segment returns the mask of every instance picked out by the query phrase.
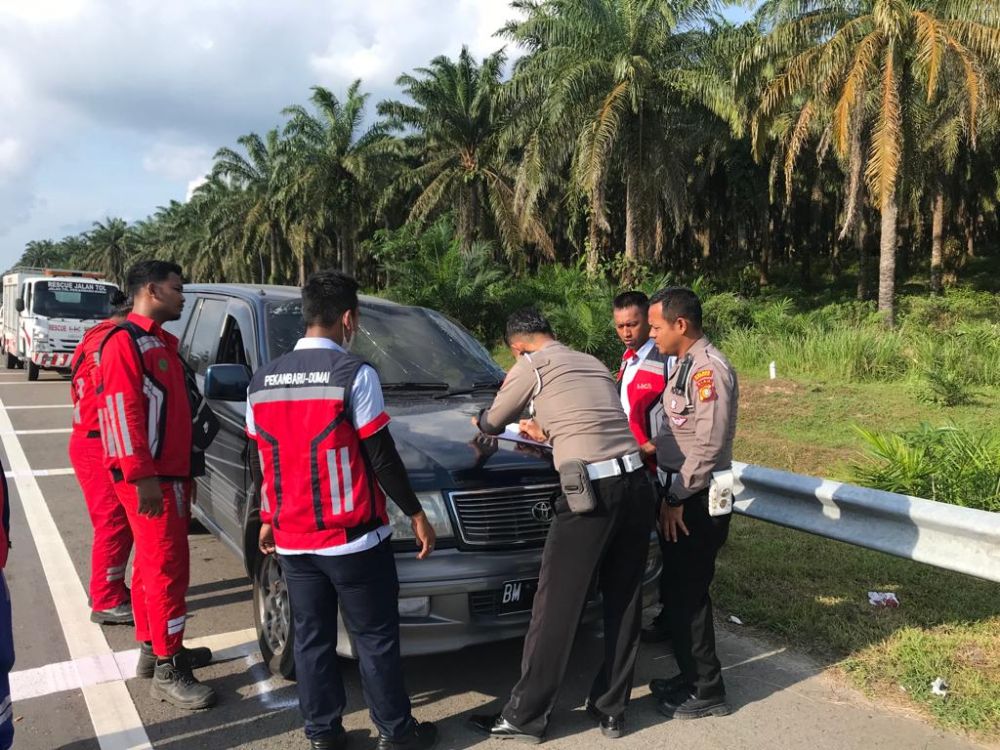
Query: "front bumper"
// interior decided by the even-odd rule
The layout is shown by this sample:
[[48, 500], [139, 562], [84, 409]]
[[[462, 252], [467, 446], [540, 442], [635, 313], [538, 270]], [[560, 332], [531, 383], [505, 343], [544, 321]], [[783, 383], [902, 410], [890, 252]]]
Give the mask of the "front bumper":
[[69, 369], [73, 354], [72, 352], [33, 352], [30, 358], [33, 363], [39, 367], [45, 369]]
[[[508, 581], [537, 578], [541, 562], [542, 549], [501, 552], [466, 552], [454, 549], [441, 549], [425, 561], [417, 561], [412, 553], [397, 553], [396, 558], [400, 587], [401, 609], [411, 600], [429, 597], [429, 611], [425, 617], [400, 616], [402, 655], [411, 656], [455, 651], [473, 645], [521, 637], [526, 633], [531, 615], [530, 611], [501, 615], [473, 608], [471, 594], [496, 592]], [[662, 567], [659, 544], [653, 537], [650, 542], [650, 559], [643, 581], [643, 607], [657, 603], [659, 594], [658, 582]], [[596, 596], [587, 603], [583, 618], [584, 624], [601, 618], [601, 597]], [[354, 657], [349, 637], [342, 624], [337, 651], [343, 656]]]

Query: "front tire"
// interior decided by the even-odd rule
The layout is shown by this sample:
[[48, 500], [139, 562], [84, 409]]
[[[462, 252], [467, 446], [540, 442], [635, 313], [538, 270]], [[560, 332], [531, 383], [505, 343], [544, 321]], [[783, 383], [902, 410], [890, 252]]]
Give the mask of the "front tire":
[[39, 366], [29, 360], [26, 364], [27, 372], [27, 377], [28, 381], [37, 381], [39, 376], [40, 369]]
[[258, 637], [258, 643], [264, 662], [273, 675], [289, 680], [295, 680], [294, 649], [294, 625], [291, 614], [291, 608], [284, 576], [275, 554], [265, 556], [259, 555], [254, 569], [253, 588], [254, 619]]

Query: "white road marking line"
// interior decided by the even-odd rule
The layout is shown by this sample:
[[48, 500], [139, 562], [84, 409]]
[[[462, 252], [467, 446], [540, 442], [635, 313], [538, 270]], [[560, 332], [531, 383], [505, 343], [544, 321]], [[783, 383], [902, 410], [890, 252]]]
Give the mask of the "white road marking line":
[[[50, 664], [38, 668], [16, 671], [10, 674], [12, 698], [16, 701], [45, 696], [55, 693], [121, 680], [123, 676], [135, 675], [139, 652], [137, 648], [129, 650]], [[191, 640], [187, 645], [191, 647], [206, 646], [212, 649], [214, 662], [249, 657], [257, 652], [258, 647], [255, 629], [246, 629]]]
[[43, 477], [49, 477], [73, 475], [75, 472], [73, 468], [59, 468], [55, 469], [46, 469], [34, 470], [25, 475], [18, 474], [12, 471], [6, 471], [5, 476], [9, 479], [17, 479], [24, 476]]
[[35, 386], [59, 384], [65, 386], [71, 383], [70, 379], [60, 380], [30, 381], [32, 382], [24, 381], [16, 381], [10, 382], [4, 381], [0, 381], [0, 387], [7, 386]]
[[6, 411], [19, 410], [55, 409], [73, 409], [73, 404], [47, 404], [45, 405], [27, 405], [5, 406]]
[[0, 436], [35, 435], [60, 434], [67, 434], [72, 432], [72, 428], [54, 428], [52, 429], [15, 430], [0, 430]]
[[[0, 398], [0, 437], [16, 482], [18, 498], [39, 556], [69, 653], [72, 660], [103, 659], [114, 655], [100, 627], [90, 622], [86, 593], [39, 486]], [[100, 747], [104, 750], [144, 750], [153, 748], [120, 672], [116, 681], [85, 685], [81, 678], [82, 691]]]

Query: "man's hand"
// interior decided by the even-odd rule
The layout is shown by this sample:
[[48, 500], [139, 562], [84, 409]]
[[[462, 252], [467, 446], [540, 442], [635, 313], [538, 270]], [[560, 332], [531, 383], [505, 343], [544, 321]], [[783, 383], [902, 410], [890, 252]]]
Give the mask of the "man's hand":
[[651, 440], [639, 446], [641, 447], [639, 449], [642, 456], [646, 457], [655, 456], [656, 452], [656, 446]]
[[436, 534], [425, 513], [421, 511], [411, 517], [411, 524], [418, 545], [421, 549], [417, 556], [418, 561], [425, 559], [430, 555], [434, 548], [436, 541]]
[[519, 428], [522, 435], [541, 443], [546, 442], [548, 438], [537, 423], [532, 419], [523, 419], [519, 421]]
[[153, 518], [160, 516], [163, 512], [163, 493], [158, 478], [154, 477], [148, 477], [135, 482], [138, 496], [138, 504], [137, 513], [142, 516]]
[[660, 517], [660, 524], [661, 530], [665, 539], [671, 542], [677, 542], [679, 537], [679, 532], [683, 532], [684, 536], [689, 536], [689, 532], [683, 520], [684, 509], [683, 506], [677, 507], [671, 507], [664, 503], [661, 506]]
[[269, 555], [275, 553], [275, 545], [273, 531], [271, 524], [262, 524], [260, 529], [258, 546], [260, 551], [265, 555]]

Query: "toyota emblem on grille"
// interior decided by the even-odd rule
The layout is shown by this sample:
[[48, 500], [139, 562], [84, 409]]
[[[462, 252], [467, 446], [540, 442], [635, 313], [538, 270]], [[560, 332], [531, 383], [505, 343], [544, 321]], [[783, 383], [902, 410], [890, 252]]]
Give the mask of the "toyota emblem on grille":
[[531, 514], [534, 519], [541, 523], [550, 523], [553, 517], [553, 507], [551, 502], [547, 501], [539, 501], [532, 506], [531, 510]]

